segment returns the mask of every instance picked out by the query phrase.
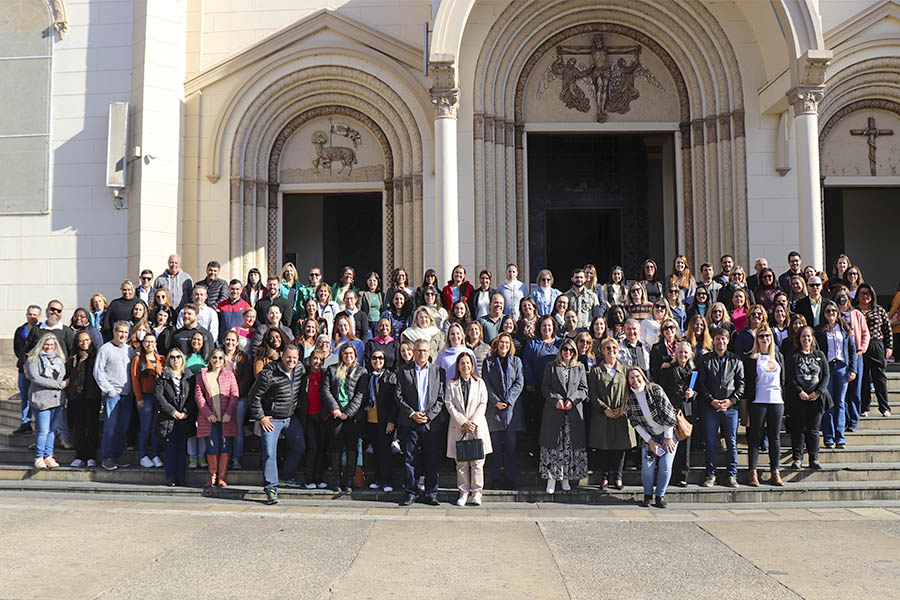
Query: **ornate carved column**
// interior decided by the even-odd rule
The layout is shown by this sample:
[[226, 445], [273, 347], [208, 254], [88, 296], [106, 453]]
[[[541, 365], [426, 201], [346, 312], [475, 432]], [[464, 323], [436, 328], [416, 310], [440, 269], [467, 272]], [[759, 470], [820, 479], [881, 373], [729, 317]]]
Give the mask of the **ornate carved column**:
[[243, 280], [246, 274], [254, 265], [256, 258], [255, 252], [256, 246], [255, 207], [256, 202], [255, 189], [257, 182], [253, 180], [246, 180], [242, 183], [244, 187], [243, 202], [243, 248], [241, 266], [241, 270], [233, 276]]
[[824, 95], [824, 86], [797, 86], [788, 93], [788, 98], [794, 109], [794, 122], [796, 137], [799, 230], [800, 252], [805, 261], [819, 269], [823, 268], [824, 261], [823, 238], [823, 222], [821, 205], [820, 174], [818, 147], [818, 105]]
[[238, 176], [232, 176], [230, 180], [230, 249], [229, 272], [232, 277], [236, 276], [241, 273], [243, 248], [242, 243], [242, 221], [241, 217], [243, 196], [241, 187], [242, 179]]
[[430, 90], [432, 101], [435, 106], [435, 179], [436, 217], [440, 223], [441, 231], [438, 242], [437, 262], [438, 282], [448, 278], [452, 269], [459, 261], [459, 236], [457, 182], [457, 120], [459, 97], [459, 92], [455, 82], [454, 65], [450, 62], [444, 63], [432, 63], [433, 86]]
[[475, 265], [482, 265], [485, 261], [485, 229], [484, 222], [485, 200], [485, 182], [484, 163], [481, 158], [484, 154], [485, 134], [484, 117], [483, 113], [476, 113], [473, 118], [473, 141], [475, 158], [474, 163], [474, 221]]
[[383, 275], [388, 276], [392, 272], [395, 262], [394, 247], [395, 243], [394, 230], [395, 232], [393, 197], [393, 186], [389, 179], [384, 182], [384, 215], [383, 219], [384, 225], [384, 233], [385, 246], [383, 250], [383, 257], [384, 261], [383, 270]]
[[412, 177], [413, 218], [417, 224], [415, 231], [413, 246], [413, 272], [415, 275], [410, 274], [410, 278], [419, 277], [421, 273], [424, 273], [424, 239], [423, 196], [423, 176], [415, 173]]
[[[255, 253], [254, 266], [262, 270], [267, 264], [267, 233], [268, 229], [267, 218], [267, 207], [269, 191], [269, 185], [267, 181], [259, 180], [256, 186], [257, 194], [255, 208], [255, 217], [254, 221], [255, 227]], [[241, 279], [246, 280], [246, 272]], [[277, 184], [275, 187], [277, 195]]]

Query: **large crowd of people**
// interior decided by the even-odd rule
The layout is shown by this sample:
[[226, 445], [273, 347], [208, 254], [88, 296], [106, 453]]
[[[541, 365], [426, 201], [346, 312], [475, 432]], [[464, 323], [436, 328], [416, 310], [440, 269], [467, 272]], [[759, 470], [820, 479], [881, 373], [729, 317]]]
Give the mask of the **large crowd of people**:
[[219, 279], [220, 264], [209, 262], [204, 279], [195, 282], [173, 254], [163, 274], [141, 271], [138, 284], [125, 280], [115, 300], [97, 292], [64, 323], [62, 301], [27, 307], [26, 322], [15, 331], [22, 423], [15, 434], [34, 434], [34, 469], [56, 469], [55, 441], [76, 450], [70, 467], [118, 470], [131, 428], [142, 469], [164, 468], [168, 485], [184, 485], [188, 468], [208, 468], [208, 486], [227, 486], [228, 469], [242, 469], [245, 436], [259, 436], [266, 502], [277, 503], [279, 486], [347, 491], [364, 483], [362, 465], [375, 475], [369, 487], [393, 492], [392, 453], [402, 454], [402, 503], [437, 504], [438, 476], [444, 458], [456, 461], [458, 505], [481, 504], [487, 460], [493, 488], [514, 489], [518, 482], [520, 449], [529, 451], [549, 494], [568, 490], [593, 468], [604, 488], [622, 489], [625, 464], [641, 469], [645, 506], [665, 507], [668, 483], [687, 487], [691, 449], [705, 450], [705, 487], [717, 484], [716, 453], [724, 437], [728, 463], [720, 484], [738, 487], [737, 430], [744, 423], [750, 452], [745, 484], [758, 487], [759, 450], [769, 453], [770, 485], [781, 486], [780, 433], [784, 425], [791, 437], [792, 467], [818, 469], [820, 436], [827, 448], [845, 448], [846, 438], [870, 412], [872, 391], [881, 415], [890, 415], [885, 370], [900, 336], [900, 290], [886, 311], [849, 257], [840, 255], [829, 274], [803, 264], [801, 255], [791, 251], [788, 271], [777, 276], [763, 257], [756, 260], [752, 277], [728, 255], [692, 274], [685, 256], [676, 257], [667, 276], [648, 258], [633, 281], [616, 265], [602, 283], [593, 265], [574, 268], [563, 286], [544, 268], [532, 286], [519, 280], [518, 266], [509, 264], [499, 284], [486, 268], [472, 285], [463, 266], [456, 266], [445, 286], [430, 268], [417, 288], [403, 268], [395, 268], [386, 282], [374, 271], [360, 278], [352, 267], [345, 267], [334, 284], [325, 283], [321, 268], [309, 268], [305, 284], [292, 263], [264, 279], [259, 269], [250, 269], [247, 281]]

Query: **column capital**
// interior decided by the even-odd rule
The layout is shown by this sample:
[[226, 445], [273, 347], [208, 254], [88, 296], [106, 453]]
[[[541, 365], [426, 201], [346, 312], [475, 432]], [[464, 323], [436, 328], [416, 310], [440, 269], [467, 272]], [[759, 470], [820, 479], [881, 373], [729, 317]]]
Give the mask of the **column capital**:
[[807, 114], [818, 115], [818, 105], [824, 97], [824, 86], [810, 86], [802, 85], [791, 89], [787, 94], [787, 98], [794, 109], [795, 116]]
[[458, 115], [459, 95], [459, 88], [431, 88], [430, 91], [432, 102], [435, 106], [436, 110], [436, 118], [451, 118], [456, 119]]

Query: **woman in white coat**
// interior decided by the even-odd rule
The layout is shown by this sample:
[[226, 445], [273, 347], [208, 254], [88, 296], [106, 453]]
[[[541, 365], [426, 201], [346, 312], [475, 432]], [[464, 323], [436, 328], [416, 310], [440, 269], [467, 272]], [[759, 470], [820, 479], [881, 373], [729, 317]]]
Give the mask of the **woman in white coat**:
[[[492, 452], [489, 428], [485, 416], [488, 399], [487, 389], [484, 381], [476, 376], [474, 361], [469, 353], [461, 353], [456, 360], [456, 376], [447, 384], [446, 404], [450, 419], [447, 446], [447, 456], [456, 460], [456, 442], [464, 437], [482, 439], [485, 455]], [[457, 462], [457, 482], [460, 495], [456, 506], [465, 506], [470, 494], [474, 505], [481, 505], [484, 479], [484, 470], [485, 458], [473, 461]]]

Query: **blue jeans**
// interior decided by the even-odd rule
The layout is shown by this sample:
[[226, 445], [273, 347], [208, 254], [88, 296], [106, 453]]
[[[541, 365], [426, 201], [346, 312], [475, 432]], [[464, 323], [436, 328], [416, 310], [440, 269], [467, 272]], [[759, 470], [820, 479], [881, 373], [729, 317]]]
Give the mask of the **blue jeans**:
[[126, 432], [130, 421], [133, 399], [132, 395], [122, 395], [108, 396], [104, 395], [103, 400], [104, 415], [105, 417], [102, 435], [101, 448], [102, 458], [118, 461], [124, 450]]
[[70, 433], [68, 422], [68, 408], [65, 406], [63, 406], [61, 412], [57, 425], [55, 430], [57, 437], [68, 437]]
[[830, 374], [828, 386], [833, 402], [833, 407], [825, 412], [821, 421], [821, 429], [825, 443], [845, 443], [844, 431], [846, 422], [845, 405], [845, 399], [848, 388], [849, 366], [841, 361], [832, 361], [829, 366]]
[[283, 462], [282, 469], [288, 476], [293, 476], [305, 450], [305, 440], [302, 425], [299, 419], [295, 417], [280, 419], [271, 418], [270, 422], [275, 428], [269, 432], [262, 430], [262, 456], [264, 464], [264, 479], [265, 483], [264, 490], [272, 489], [276, 490], [279, 478], [277, 460], [277, 446], [279, 437], [283, 430], [288, 446], [288, 452]]
[[724, 411], [716, 411], [709, 403], [705, 403], [703, 410], [703, 419], [706, 443], [705, 455], [707, 476], [715, 476], [716, 472], [715, 455], [719, 445], [718, 436], [720, 426], [726, 443], [729, 460], [727, 471], [729, 476], [737, 477], [737, 456], [736, 439], [739, 416], [736, 408], [732, 407]]
[[[656, 485], [656, 497], [663, 497], [669, 484], [675, 452], [665, 452], [662, 456], [658, 456], [650, 451], [648, 443], [644, 442], [642, 446], [641, 477], [645, 495], [654, 495], [654, 478]], [[661, 444], [664, 436], [653, 436], [654, 441]], [[676, 445], [676, 451], [678, 442], [673, 439]]]
[[230, 454], [232, 446], [232, 438], [225, 437], [223, 431], [223, 424], [220, 422], [210, 424], [210, 435], [206, 438], [206, 455]]
[[171, 482], [184, 483], [186, 478], [187, 464], [187, 446], [186, 423], [175, 420], [172, 432], [167, 439], [163, 441], [164, 463], [166, 475], [166, 479]]
[[845, 399], [846, 428], [856, 430], [860, 419], [861, 411], [861, 399], [863, 364], [863, 357], [859, 355], [856, 359], [856, 370], [857, 376], [855, 380], [849, 383]]
[[53, 456], [54, 453], [55, 433], [62, 410], [61, 405], [47, 410], [37, 410], [33, 411], [35, 423], [35, 458], [43, 458]]
[[157, 408], [155, 398], [149, 394], [143, 394], [144, 408], [137, 408], [140, 425], [138, 437], [138, 447], [140, 457], [146, 457], [151, 458], [159, 456], [160, 448], [160, 441], [156, 426], [157, 420]]
[[27, 378], [24, 373], [18, 373], [18, 387], [20, 396], [21, 412], [21, 424], [30, 423], [31, 419], [30, 403], [29, 398], [30, 382]]
[[248, 408], [248, 398], [242, 398], [238, 400], [235, 417], [236, 419], [237, 435], [234, 439], [233, 444], [233, 457], [236, 459], [242, 458], [244, 453], [244, 441], [243, 426]]

